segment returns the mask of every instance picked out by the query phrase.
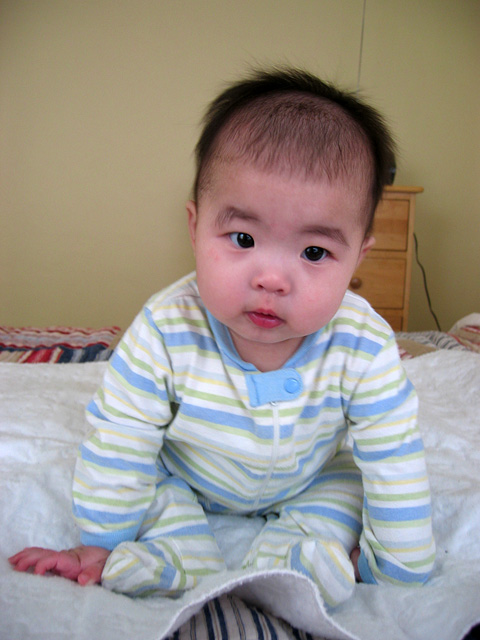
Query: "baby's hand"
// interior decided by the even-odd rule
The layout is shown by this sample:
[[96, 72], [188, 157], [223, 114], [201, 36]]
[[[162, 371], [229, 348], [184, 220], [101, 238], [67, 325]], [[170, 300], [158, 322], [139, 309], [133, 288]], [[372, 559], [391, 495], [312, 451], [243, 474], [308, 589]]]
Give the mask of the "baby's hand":
[[77, 582], [83, 586], [100, 582], [103, 569], [110, 552], [104, 548], [92, 546], [80, 546], [73, 549], [57, 551], [35, 547], [27, 548], [8, 559], [16, 571], [26, 571], [31, 568], [35, 569], [33, 574], [42, 575], [49, 571], [55, 574]]
[[352, 550], [352, 551], [350, 555], [350, 558], [354, 568], [354, 570], [356, 582], [362, 582], [362, 581], [358, 568], [358, 561], [360, 554], [360, 549], [361, 548], [357, 547]]

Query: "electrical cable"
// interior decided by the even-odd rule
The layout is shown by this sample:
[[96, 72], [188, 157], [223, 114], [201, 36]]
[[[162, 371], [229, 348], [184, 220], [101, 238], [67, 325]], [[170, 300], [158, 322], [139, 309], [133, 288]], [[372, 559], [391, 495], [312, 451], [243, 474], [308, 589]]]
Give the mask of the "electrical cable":
[[361, 28], [360, 40], [359, 53], [358, 67], [357, 78], [357, 84], [356, 93], [358, 94], [360, 86], [361, 71], [362, 67], [363, 45], [365, 26], [366, 4], [366, 0], [364, 0], [363, 5], [362, 19]]
[[418, 244], [418, 240], [415, 232], [413, 235], [414, 239], [415, 249], [415, 253], [416, 261], [421, 270], [423, 278], [424, 288], [426, 294], [429, 310], [435, 321], [438, 331], [442, 331], [441, 330], [440, 324], [436, 315], [433, 309], [429, 292], [428, 288], [426, 272], [422, 264], [419, 259]]
[[[413, 234], [414, 240], [416, 261], [421, 270], [423, 278], [424, 288], [430, 312], [435, 321], [438, 331], [441, 331], [441, 327], [437, 317], [433, 309], [429, 292], [426, 273], [424, 268], [419, 258], [418, 247], [418, 240], [416, 234]], [[360, 35], [359, 56], [358, 61], [357, 82], [356, 93], [358, 94], [360, 87], [364, 39], [366, 15], [366, 8], [367, 0], [363, 0], [363, 5], [361, 27]]]

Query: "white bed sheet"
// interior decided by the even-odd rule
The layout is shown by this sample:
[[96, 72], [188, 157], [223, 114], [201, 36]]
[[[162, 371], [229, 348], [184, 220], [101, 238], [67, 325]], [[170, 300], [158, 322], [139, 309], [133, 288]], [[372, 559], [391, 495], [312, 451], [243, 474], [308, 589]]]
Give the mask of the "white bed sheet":
[[43, 577], [13, 572], [6, 558], [26, 546], [72, 547], [78, 544], [78, 534], [71, 515], [71, 479], [77, 446], [85, 433], [84, 408], [101, 379], [106, 364], [29, 365], [0, 364], [0, 637], [10, 640], [32, 640], [46, 637], [71, 640], [112, 639], [160, 640], [170, 634], [214, 596], [230, 592], [267, 609], [294, 625], [315, 635], [338, 640], [348, 639], [367, 640], [386, 637], [390, 640], [459, 640], [480, 618], [480, 356], [472, 353], [439, 351], [404, 363], [420, 397], [420, 423], [425, 443], [433, 494], [434, 522], [438, 551], [435, 573], [428, 585], [420, 589], [358, 584], [354, 597], [331, 613], [327, 613], [317, 588], [305, 577], [290, 571], [245, 571], [234, 568], [261, 525], [260, 520], [219, 517], [212, 521], [227, 558], [228, 572], [207, 578], [197, 588], [178, 599], [152, 598], [137, 601], [94, 586], [84, 588], [55, 576]]

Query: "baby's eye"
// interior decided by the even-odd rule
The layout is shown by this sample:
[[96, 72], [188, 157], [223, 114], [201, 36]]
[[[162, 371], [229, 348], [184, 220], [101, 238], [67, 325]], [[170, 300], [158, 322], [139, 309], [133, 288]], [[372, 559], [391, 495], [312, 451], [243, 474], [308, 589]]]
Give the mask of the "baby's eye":
[[320, 247], [314, 246], [310, 246], [305, 249], [302, 253], [302, 257], [309, 261], [313, 262], [317, 262], [324, 259], [328, 256], [328, 251]]
[[254, 241], [253, 237], [246, 233], [240, 232], [230, 233], [230, 238], [234, 244], [240, 248], [246, 249], [254, 246]]

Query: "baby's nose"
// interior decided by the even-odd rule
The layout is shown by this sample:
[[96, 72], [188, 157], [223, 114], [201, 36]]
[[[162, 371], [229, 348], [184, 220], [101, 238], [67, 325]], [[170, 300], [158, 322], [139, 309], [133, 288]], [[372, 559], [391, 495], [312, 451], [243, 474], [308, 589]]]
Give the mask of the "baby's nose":
[[287, 295], [291, 289], [291, 285], [290, 278], [284, 268], [271, 266], [263, 269], [256, 274], [255, 275], [252, 282], [252, 286], [257, 290], [262, 290], [268, 293], [280, 295]]

